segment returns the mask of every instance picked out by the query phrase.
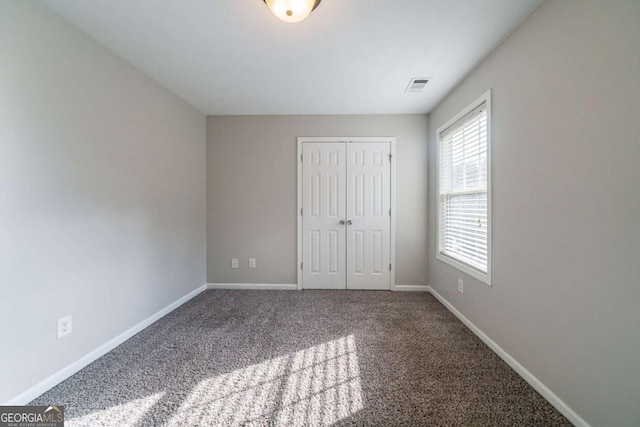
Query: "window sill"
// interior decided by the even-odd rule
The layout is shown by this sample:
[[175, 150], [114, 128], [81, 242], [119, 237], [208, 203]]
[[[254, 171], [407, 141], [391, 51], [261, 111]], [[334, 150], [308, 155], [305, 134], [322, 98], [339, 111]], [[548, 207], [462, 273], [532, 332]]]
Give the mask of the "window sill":
[[480, 281], [488, 286], [492, 286], [491, 276], [490, 273], [484, 273], [477, 270], [438, 251], [437, 255], [437, 259], [468, 275]]

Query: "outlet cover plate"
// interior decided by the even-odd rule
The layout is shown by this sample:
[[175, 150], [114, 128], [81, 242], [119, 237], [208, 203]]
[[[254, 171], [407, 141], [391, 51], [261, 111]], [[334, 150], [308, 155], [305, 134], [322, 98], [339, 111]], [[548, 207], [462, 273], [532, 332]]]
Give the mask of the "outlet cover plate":
[[72, 333], [72, 317], [73, 316], [69, 315], [62, 318], [58, 319], [57, 324], [57, 338], [61, 338]]

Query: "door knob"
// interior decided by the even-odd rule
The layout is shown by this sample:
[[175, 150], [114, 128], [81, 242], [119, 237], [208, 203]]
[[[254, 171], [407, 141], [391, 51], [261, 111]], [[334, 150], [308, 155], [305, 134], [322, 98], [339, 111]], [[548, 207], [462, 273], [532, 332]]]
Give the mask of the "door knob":
[[340, 220], [339, 224], [341, 225], [345, 225], [345, 220]]
[[347, 225], [352, 225], [352, 221], [350, 220], [348, 220], [347, 223]]

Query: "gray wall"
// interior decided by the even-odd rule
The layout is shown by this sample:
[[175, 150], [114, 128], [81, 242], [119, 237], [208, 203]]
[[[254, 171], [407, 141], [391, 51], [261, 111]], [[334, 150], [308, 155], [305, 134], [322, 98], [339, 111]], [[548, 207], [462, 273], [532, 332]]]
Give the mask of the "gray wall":
[[[176, 97], [36, 1], [0, 1], [0, 307], [0, 404], [15, 396], [205, 283], [205, 116]], [[68, 314], [73, 314], [73, 334], [56, 340], [56, 320]]]
[[[640, 224], [640, 166], [640, 1], [563, 0], [545, 2], [474, 72], [430, 115], [430, 229], [429, 284], [522, 364], [593, 426], [640, 426], [640, 366], [637, 359], [640, 352]], [[493, 89], [493, 153], [494, 287], [489, 287], [436, 260], [436, 217], [438, 206], [435, 171], [435, 129], [489, 88]], [[457, 293], [457, 277], [465, 278], [465, 294]]]
[[[208, 116], [207, 121], [207, 233], [208, 281], [214, 283], [263, 283], [292, 284], [297, 282], [296, 274], [297, 142], [298, 136], [395, 136], [397, 140], [397, 256], [396, 285], [427, 285], [427, 259], [427, 117], [423, 115], [384, 115], [379, 116]], [[257, 269], [248, 269], [248, 257], [257, 257]], [[240, 259], [240, 269], [231, 270], [231, 260], [234, 256]]]

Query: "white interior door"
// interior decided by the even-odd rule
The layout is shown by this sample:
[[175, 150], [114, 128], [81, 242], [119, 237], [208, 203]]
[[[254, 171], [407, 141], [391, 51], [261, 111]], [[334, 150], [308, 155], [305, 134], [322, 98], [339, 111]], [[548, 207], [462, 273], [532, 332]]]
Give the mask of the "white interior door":
[[308, 289], [346, 289], [346, 226], [345, 222], [346, 212], [346, 162], [345, 164], [346, 148], [345, 143], [303, 143], [303, 175], [302, 179], [303, 191], [302, 219], [303, 223], [303, 288]]
[[391, 175], [390, 160], [391, 148], [389, 143], [361, 143], [356, 142], [347, 144], [347, 268], [347, 289], [390, 289], [391, 207]]
[[301, 216], [301, 276], [303, 289], [358, 289], [387, 290], [391, 288], [391, 256], [392, 241], [391, 218], [391, 144], [388, 140], [384, 142], [304, 142], [301, 147], [302, 159], [300, 180]]

